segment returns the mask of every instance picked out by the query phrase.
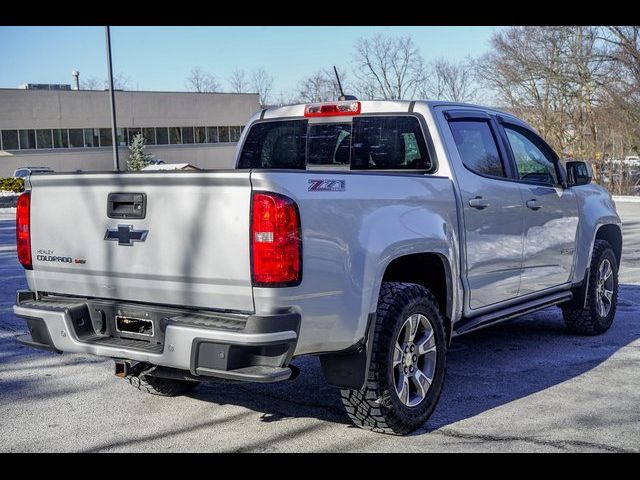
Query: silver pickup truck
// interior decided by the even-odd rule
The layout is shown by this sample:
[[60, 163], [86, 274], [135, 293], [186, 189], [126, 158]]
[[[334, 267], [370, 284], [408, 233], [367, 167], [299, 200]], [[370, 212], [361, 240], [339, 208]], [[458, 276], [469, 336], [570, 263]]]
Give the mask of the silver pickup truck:
[[606, 332], [615, 317], [618, 288], [617, 278], [622, 246], [621, 223], [609, 193], [591, 182], [591, 169], [585, 162], [560, 163], [557, 155], [530, 126], [509, 114], [472, 105], [438, 102], [351, 100], [265, 109], [250, 119], [238, 144], [236, 170], [184, 172], [95, 173], [31, 175], [17, 208], [17, 249], [30, 289], [18, 292], [14, 313], [25, 320], [30, 333], [21, 338], [22, 343], [59, 352], [80, 352], [115, 358], [115, 373], [150, 394], [177, 395], [204, 381], [276, 382], [295, 378], [297, 370], [290, 360], [301, 355], [318, 355], [327, 383], [339, 387], [347, 413], [358, 427], [402, 435], [422, 425], [434, 410], [443, 385], [447, 350], [452, 337], [552, 305], [560, 306], [569, 331], [591, 335]]

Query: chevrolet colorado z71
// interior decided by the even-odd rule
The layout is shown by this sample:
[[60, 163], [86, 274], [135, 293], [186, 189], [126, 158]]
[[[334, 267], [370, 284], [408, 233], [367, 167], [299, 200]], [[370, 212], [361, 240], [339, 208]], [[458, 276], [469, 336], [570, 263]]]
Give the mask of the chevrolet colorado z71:
[[292, 357], [318, 355], [327, 383], [339, 387], [347, 413], [356, 425], [375, 431], [402, 434], [421, 426], [433, 412], [443, 385], [447, 347], [454, 336], [553, 305], [561, 307], [568, 330], [582, 334], [600, 334], [610, 327], [615, 316], [622, 242], [621, 223], [609, 193], [591, 182], [591, 169], [585, 162], [560, 163], [557, 155], [530, 126], [509, 114], [478, 106], [441, 102], [352, 100], [266, 109], [251, 118], [238, 144], [236, 170], [167, 172], [50, 174], [30, 176], [17, 208], [17, 250], [30, 289], [18, 292], [14, 313], [25, 319], [30, 333], [21, 339], [26, 344], [59, 352], [80, 352], [115, 358], [117, 374], [148, 393], [176, 396], [203, 381], [275, 382], [296, 377]]

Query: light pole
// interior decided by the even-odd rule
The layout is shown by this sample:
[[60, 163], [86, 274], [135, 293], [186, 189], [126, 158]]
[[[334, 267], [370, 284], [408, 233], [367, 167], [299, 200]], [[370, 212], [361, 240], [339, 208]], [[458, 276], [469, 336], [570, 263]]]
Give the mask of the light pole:
[[111, 53], [110, 30], [110, 26], [105, 26], [108, 72], [108, 80], [110, 99], [112, 134], [112, 144], [113, 152], [114, 170], [119, 172], [119, 162], [116, 127], [116, 115], [115, 98], [113, 86], [113, 75]]

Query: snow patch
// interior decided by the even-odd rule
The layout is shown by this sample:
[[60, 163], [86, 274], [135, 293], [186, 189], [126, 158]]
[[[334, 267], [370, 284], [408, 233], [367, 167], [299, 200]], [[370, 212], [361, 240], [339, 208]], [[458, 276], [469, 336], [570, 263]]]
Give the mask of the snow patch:
[[613, 200], [616, 202], [625, 202], [636, 203], [640, 203], [640, 196], [612, 196]]

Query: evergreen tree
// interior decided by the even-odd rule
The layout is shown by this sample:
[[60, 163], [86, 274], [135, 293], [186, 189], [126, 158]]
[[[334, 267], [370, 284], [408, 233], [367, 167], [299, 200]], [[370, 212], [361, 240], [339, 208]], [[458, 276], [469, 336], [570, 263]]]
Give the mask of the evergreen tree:
[[140, 134], [136, 134], [133, 139], [129, 148], [131, 152], [127, 161], [127, 166], [130, 171], [138, 171], [149, 165], [154, 156], [145, 152], [145, 145], [143, 136]]

